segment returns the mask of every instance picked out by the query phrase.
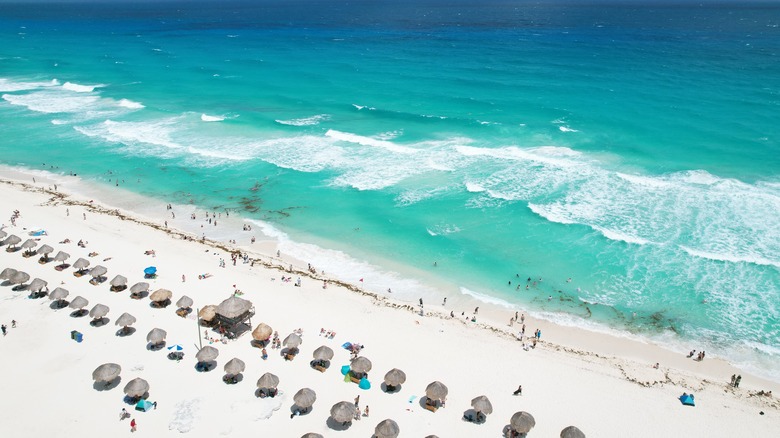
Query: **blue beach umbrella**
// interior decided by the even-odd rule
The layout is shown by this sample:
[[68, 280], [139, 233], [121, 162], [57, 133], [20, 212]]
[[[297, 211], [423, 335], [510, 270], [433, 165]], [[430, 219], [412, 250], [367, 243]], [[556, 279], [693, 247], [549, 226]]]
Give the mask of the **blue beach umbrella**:
[[147, 275], [153, 275], [157, 272], [157, 268], [153, 266], [152, 266], [145, 268], [143, 272]]
[[341, 371], [342, 375], [346, 375], [348, 374], [350, 370], [350, 366], [348, 365], [344, 365], [341, 367]]

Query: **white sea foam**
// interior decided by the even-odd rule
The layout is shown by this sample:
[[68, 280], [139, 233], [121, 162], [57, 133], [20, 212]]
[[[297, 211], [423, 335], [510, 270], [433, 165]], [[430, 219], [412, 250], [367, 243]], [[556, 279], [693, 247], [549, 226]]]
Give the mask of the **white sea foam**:
[[313, 116], [302, 118], [287, 120], [281, 120], [277, 119], [275, 122], [283, 125], [296, 126], [312, 126], [317, 125], [321, 122], [331, 119], [328, 114], [321, 114]]
[[0, 78], [0, 92], [12, 92], [30, 90], [52, 86], [52, 85], [57, 85], [55, 78], [52, 82], [28, 81], [20, 81], [12, 80], [5, 78]]
[[65, 82], [62, 86], [62, 88], [71, 91], [81, 93], [89, 93], [93, 92], [96, 88], [105, 86], [103, 85], [83, 85], [75, 83], [69, 82]]
[[89, 95], [64, 95], [55, 91], [44, 90], [23, 94], [5, 94], [1, 97], [11, 104], [27, 107], [31, 111], [46, 113], [74, 113], [83, 112], [85, 108], [93, 108], [99, 101], [100, 97]]
[[478, 193], [483, 192], [487, 189], [481, 185], [477, 183], [468, 181], [464, 183], [468, 192], [474, 193]]
[[121, 99], [116, 103], [121, 107], [131, 109], [142, 109], [146, 107], [142, 104], [138, 102], [133, 101], [126, 99]]
[[579, 132], [578, 130], [574, 129], [564, 125], [558, 127], [558, 129], [562, 132]]
[[470, 297], [479, 301], [493, 305], [499, 306], [510, 309], [516, 309], [519, 307], [507, 301], [485, 294], [474, 291], [464, 287], [460, 287], [459, 289], [462, 294]]
[[698, 250], [690, 248], [684, 245], [679, 245], [680, 248], [692, 256], [717, 261], [736, 263], [748, 263], [767, 266], [772, 266], [780, 268], [780, 261], [771, 260], [755, 255], [748, 254], [746, 255], [740, 255], [725, 253], [716, 253]]
[[388, 141], [380, 140], [351, 133], [343, 132], [330, 129], [326, 132], [326, 136], [340, 141], [354, 143], [367, 146], [382, 148], [392, 152], [404, 154], [413, 154], [419, 152], [416, 149], [399, 145]]
[[650, 241], [637, 236], [633, 236], [619, 231], [607, 229], [597, 226], [593, 226], [592, 228], [600, 233], [608, 239], [618, 241], [622, 241], [627, 243], [641, 245], [645, 245], [651, 243]]
[[373, 107], [364, 106], [356, 104], [353, 104], [351, 105], [359, 111], [364, 110], [364, 109], [367, 110], [372, 111], [377, 109]]
[[202, 115], [200, 117], [202, 121], [207, 122], [216, 122], [225, 120], [225, 116], [215, 116], [204, 114], [200, 114]]
[[67, 121], [59, 119], [52, 119], [51, 122], [54, 125], [63, 125], [68, 123]]

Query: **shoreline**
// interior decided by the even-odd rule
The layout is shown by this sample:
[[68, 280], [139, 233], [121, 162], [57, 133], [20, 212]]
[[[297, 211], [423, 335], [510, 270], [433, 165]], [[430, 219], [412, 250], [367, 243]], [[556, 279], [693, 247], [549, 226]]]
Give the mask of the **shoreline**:
[[[220, 242], [181, 239], [189, 234], [169, 229], [145, 218], [116, 212], [110, 207], [3, 177], [0, 190], [23, 215], [23, 226], [46, 226], [56, 252], [65, 231], [73, 241], [91, 234], [88, 250], [73, 249], [72, 258], [87, 250], [98, 252], [109, 268], [108, 278], [119, 272], [130, 277], [152, 262], [164, 272], [154, 287], [172, 288], [175, 302], [183, 288], [199, 304], [220, 302], [233, 282], [258, 309], [256, 322], [267, 321], [284, 336], [295, 327], [305, 327], [304, 358], [317, 344], [317, 328], [338, 328], [338, 340], [329, 344], [341, 356], [347, 353], [337, 347], [345, 340], [365, 342], [379, 380], [386, 369], [396, 366], [405, 370], [410, 378], [403, 392], [417, 395], [431, 379], [443, 380], [450, 387], [449, 410], [431, 417], [374, 388], [363, 393], [376, 416], [337, 434], [344, 436], [366, 436], [369, 427], [388, 416], [399, 421], [403, 430], [426, 431], [437, 434], [495, 436], [514, 410], [529, 410], [537, 419], [536, 435], [551, 435], [570, 423], [580, 426], [590, 436], [614, 436], [614, 431], [636, 427], [642, 417], [659, 419], [677, 411], [667, 423], [644, 427], [651, 435], [680, 432], [725, 431], [742, 431], [740, 418], [766, 411], [767, 416], [749, 426], [759, 436], [780, 424], [780, 403], [774, 398], [749, 396], [759, 389], [777, 391], [777, 385], [743, 373], [743, 385], [738, 390], [727, 386], [728, 377], [735, 369], [717, 358], [698, 363], [656, 346], [528, 319], [528, 335], [538, 326], [544, 332], [538, 347], [524, 352], [512, 331], [496, 322], [505, 311], [481, 308], [477, 324], [449, 318], [439, 307], [426, 305], [423, 317], [412, 304], [384, 297], [342, 281], [331, 281], [326, 289], [302, 268], [290, 274], [269, 255], [253, 254], [261, 262], [218, 268], [214, 261], [235, 249]], [[249, 371], [239, 394], [219, 381], [219, 372], [195, 373], [179, 368], [151, 352], [138, 353], [141, 345], [122, 347], [129, 342], [143, 341], [145, 331], [155, 325], [167, 329], [172, 340], [192, 349], [186, 339], [195, 337], [193, 322], [176, 317], [172, 311], [155, 311], [121, 294], [107, 294], [104, 287], [69, 285], [87, 282], [72, 279], [69, 274], [62, 277], [73, 295], [97, 293], [89, 305], [104, 301], [112, 307], [111, 322], [127, 307], [138, 318], [139, 333], [121, 341], [111, 335], [113, 328], [85, 328], [86, 345], [60, 339], [77, 321], [48, 309], [48, 300], [27, 300], [3, 287], [7, 300], [0, 310], [4, 323], [17, 318], [21, 325], [7, 337], [9, 354], [30, 350], [30, 328], [38, 335], [51, 334], [23, 358], [38, 360], [43, 368], [62, 349], [60, 362], [50, 379], [63, 372], [85, 392], [77, 398], [90, 407], [75, 414], [46, 405], [41, 408], [57, 411], [52, 426], [35, 425], [36, 432], [49, 434], [61, 418], [66, 424], [59, 433], [84, 429], [83, 422], [93, 415], [111, 417], [101, 433], [114, 430], [119, 390], [96, 391], [84, 383], [98, 362], [123, 358], [123, 384], [137, 374], [151, 381], [152, 400], [161, 400], [160, 412], [141, 418], [141, 431], [162, 431], [168, 418], [179, 418], [178, 400], [197, 400], [212, 417], [238, 418], [228, 433], [260, 429], [292, 437], [285, 425], [323, 432], [326, 409], [339, 397], [350, 401], [357, 388], [334, 379], [337, 369], [321, 375], [305, 369], [305, 358], [288, 365], [275, 358], [248, 365], [263, 369]], [[285, 409], [264, 419], [247, 412], [261, 404], [247, 391], [265, 368], [279, 374], [288, 394], [300, 388], [289, 381], [317, 388], [319, 410], [287, 424]], [[482, 391], [492, 399], [496, 410], [479, 434], [457, 420], [462, 407]], [[10, 388], [15, 397], [0, 403], [4, 415], [11, 415], [38, 399], [37, 386], [46, 387], [48, 378], [37, 382], [18, 382], [25, 390]], [[53, 290], [56, 273], [51, 267], [25, 261], [18, 253], [1, 253], [3, 264], [33, 269], [31, 277], [44, 274]], [[235, 352], [245, 359], [248, 351], [256, 359], [257, 352], [247, 346], [246, 334], [237, 341], [221, 345], [220, 368]], [[701, 404], [696, 411], [681, 411], [675, 395], [695, 391]], [[189, 432], [195, 436], [211, 436], [228, 430], [202, 421]], [[603, 420], [603, 403], [617, 403], [613, 410], [625, 425], [619, 427]], [[280, 274], [304, 277], [303, 287], [296, 288], [274, 279]], [[509, 395], [515, 381], [521, 381], [528, 392], [520, 400]], [[504, 374], [499, 382], [491, 375], [473, 372], [492, 365]], [[11, 376], [19, 372], [13, 363], [0, 364], [0, 375]], [[215, 394], [213, 404], [197, 395], [201, 384]], [[192, 272], [214, 272], [214, 279], [194, 281]], [[155, 258], [139, 255], [152, 244], [157, 253]], [[446, 367], [434, 366], [446, 358], [456, 359]], [[179, 272], [187, 272], [187, 283], [178, 283]], [[21, 226], [5, 229], [22, 237]], [[619, 404], [627, 396], [640, 404]], [[79, 348], [93, 348], [91, 354], [77, 353]], [[662, 363], [659, 370], [651, 368], [656, 361]], [[319, 377], [335, 380], [330, 386]], [[73, 209], [68, 219], [63, 208]], [[565, 415], [558, 407], [564, 399]]]
[[[454, 319], [468, 326], [476, 327], [510, 339], [518, 339], [519, 329], [501, 321], [501, 315], [508, 317], [517, 312], [524, 314], [527, 328], [526, 339], [538, 328], [544, 333], [544, 342], [553, 348], [579, 355], [593, 355], [597, 357], [627, 359], [652, 365], [656, 362], [715, 381], [736, 373], [744, 374], [761, 387], [780, 391], [780, 383], [736, 366], [724, 358], [710, 356], [705, 362], [693, 361], [682, 352], [660, 346], [648, 338], [604, 326], [604, 330], [596, 330], [574, 325], [563, 325], [545, 318], [540, 318], [525, 309], [513, 310], [464, 294], [447, 303], [469, 307], [475, 305], [481, 310], [477, 323], [468, 321], [472, 313], [464, 309], [465, 318], [459, 318], [457, 312], [439, 305], [425, 304], [425, 316], [447, 320]], [[45, 179], [34, 184], [54, 183], [51, 177], [60, 176], [46, 171], [35, 171], [3, 165], [0, 169], [0, 182], [13, 185], [28, 191], [39, 191], [54, 197], [50, 201], [51, 207], [59, 204], [83, 207], [95, 213], [113, 216], [157, 230], [177, 239], [195, 242], [223, 251], [228, 255], [237, 252], [247, 254], [254, 263], [281, 273], [327, 282], [368, 298], [382, 305], [419, 314], [419, 306], [414, 302], [399, 299], [366, 289], [349, 281], [327, 275], [307, 271], [304, 267], [308, 262], [285, 254], [275, 257], [273, 253], [279, 242], [272, 237], [265, 235], [253, 245], [237, 244], [216, 240], [210, 237], [200, 238], [193, 232], [165, 226], [145, 215], [106, 206], [102, 197], [96, 197], [97, 203], [78, 192], [72, 193], [56, 191], [25, 182], [20, 178], [32, 178], [34, 174]], [[136, 196], [146, 205], [158, 203], [156, 207], [165, 208], [164, 202], [122, 189], [122, 196]], [[102, 195], [101, 189], [74, 175], [80, 185], [94, 189], [93, 195]], [[254, 222], [239, 216], [239, 220], [223, 218], [219, 220], [237, 227], [239, 223]], [[208, 211], [192, 205], [192, 212], [208, 215]], [[455, 312], [455, 318], [450, 317], [450, 311]]]

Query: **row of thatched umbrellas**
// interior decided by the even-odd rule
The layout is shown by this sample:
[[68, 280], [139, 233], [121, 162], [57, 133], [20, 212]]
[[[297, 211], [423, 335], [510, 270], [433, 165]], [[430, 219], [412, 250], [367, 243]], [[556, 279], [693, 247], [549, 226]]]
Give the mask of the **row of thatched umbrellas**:
[[[251, 302], [233, 297], [216, 306], [206, 306], [199, 312], [199, 317], [207, 321], [212, 320], [218, 313], [230, 317], [236, 316], [251, 308]], [[517, 434], [527, 434], [536, 424], [530, 413], [519, 411], [510, 418], [510, 429]], [[355, 408], [353, 403], [344, 401], [334, 404], [330, 412], [332, 419], [342, 423], [351, 422], [354, 417]], [[121, 368], [118, 364], [108, 363], [100, 366], [93, 372], [93, 380], [108, 384], [119, 376]], [[141, 398], [149, 391], [149, 384], [143, 379], [136, 377], [125, 386], [124, 393], [132, 398]], [[395, 438], [401, 430], [395, 421], [388, 419], [379, 423], [375, 429], [375, 437], [380, 438]], [[295, 405], [305, 410], [311, 407], [316, 400], [316, 393], [308, 388], [302, 388], [293, 397]], [[443, 383], [436, 381], [426, 386], [426, 397], [433, 401], [444, 401], [449, 391]], [[0, 274], [0, 279], [7, 280], [12, 284], [22, 285], [30, 279], [29, 274], [6, 267]], [[40, 254], [42, 264], [49, 261], [48, 255], [55, 250], [49, 245], [42, 245], [35, 253], [30, 250], [38, 245], [35, 240], [29, 239], [20, 246], [28, 251], [29, 255]], [[404, 383], [407, 377], [403, 371], [394, 368], [385, 375], [384, 381], [389, 391]], [[262, 391], [275, 390], [279, 383], [278, 376], [266, 372], [257, 380], [257, 388]], [[363, 376], [372, 369], [371, 361], [364, 357], [357, 357], [351, 361], [350, 371]], [[489, 415], [493, 410], [491, 402], [485, 395], [472, 399], [471, 405], [477, 413]], [[216, 348], [206, 345], [195, 355], [199, 363], [213, 362], [220, 354]], [[225, 363], [224, 370], [227, 376], [235, 376], [245, 371], [245, 363], [236, 357]], [[274, 330], [262, 322], [252, 333], [254, 340], [261, 342], [269, 340]], [[324, 345], [313, 351], [313, 358], [320, 363], [330, 361], [334, 354], [331, 348]], [[147, 336], [147, 341], [154, 345], [164, 342], [167, 334], [163, 329], [153, 328]], [[159, 289], [149, 297], [154, 303], [172, 299], [172, 292], [166, 289]], [[282, 342], [288, 349], [297, 349], [302, 343], [301, 337], [293, 332]], [[576, 427], [570, 426], [561, 431], [561, 438], [585, 438], [584, 434]], [[110, 283], [112, 291], [125, 290], [128, 278], [118, 274]], [[16, 235], [6, 237], [6, 233], [0, 230], [0, 245], [16, 246], [22, 240]], [[123, 313], [116, 321], [116, 326], [122, 326], [124, 331], [137, 320], [128, 313]], [[89, 313], [92, 318], [99, 319], [108, 314], [110, 308], [98, 303]], [[62, 303], [69, 293], [66, 289], [59, 287], [49, 294], [49, 298]], [[46, 281], [36, 278], [26, 287], [32, 292], [38, 293], [48, 285]], [[88, 301], [79, 295], [68, 306], [80, 311], [88, 305]], [[149, 283], [139, 282], [130, 288], [131, 293], [137, 294], [149, 291]], [[89, 260], [80, 258], [72, 265], [80, 274], [90, 265]], [[94, 278], [99, 278], [107, 273], [107, 269], [99, 264], [88, 272]], [[190, 308], [193, 303], [191, 298], [184, 296], [176, 303], [179, 308]], [[52, 260], [64, 262], [71, 256], [60, 250]], [[301, 438], [314, 438], [322, 435], [310, 433]], [[436, 438], [432, 435], [426, 438]]]

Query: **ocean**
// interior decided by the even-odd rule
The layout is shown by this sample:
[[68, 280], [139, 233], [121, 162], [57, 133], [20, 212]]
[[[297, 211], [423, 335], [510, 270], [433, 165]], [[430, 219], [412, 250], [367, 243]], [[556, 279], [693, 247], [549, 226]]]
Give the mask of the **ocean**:
[[662, 3], [409, 0], [307, 1], [265, 1], [0, 3], [0, 163], [79, 176], [108, 188], [115, 186], [166, 202], [240, 215], [285, 251], [347, 281], [405, 300], [477, 300], [512, 309], [522, 308], [550, 320], [651, 339], [682, 351], [697, 348], [775, 380], [780, 380], [780, 41], [780, 6], [776, 3]]

